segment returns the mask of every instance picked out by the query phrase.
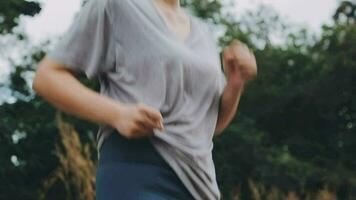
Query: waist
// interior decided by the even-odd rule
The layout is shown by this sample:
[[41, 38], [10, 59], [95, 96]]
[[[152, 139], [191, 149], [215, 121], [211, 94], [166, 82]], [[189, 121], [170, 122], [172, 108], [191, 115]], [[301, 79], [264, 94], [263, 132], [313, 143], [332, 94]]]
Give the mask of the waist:
[[128, 139], [122, 135], [115, 129], [105, 140], [101, 148], [100, 154], [100, 158], [99, 163], [102, 164], [106, 164], [118, 162], [140, 163], [145, 164], [149, 164], [161, 166], [170, 168], [169, 167], [165, 160], [160, 155], [152, 144], [149, 138], [132, 139]]

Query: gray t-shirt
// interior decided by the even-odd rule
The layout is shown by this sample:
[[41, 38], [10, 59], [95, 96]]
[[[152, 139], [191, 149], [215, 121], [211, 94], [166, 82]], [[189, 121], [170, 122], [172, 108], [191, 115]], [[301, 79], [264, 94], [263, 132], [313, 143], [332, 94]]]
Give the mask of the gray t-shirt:
[[[153, 0], [90, 0], [82, 9], [67, 32], [54, 49], [48, 52], [48, 57], [79, 73], [85, 73], [89, 79], [97, 78], [100, 82], [100, 93], [125, 103], [136, 103], [141, 102], [160, 111], [162, 115], [165, 129], [163, 134], [159, 129], [154, 129], [154, 135], [150, 140], [157, 150], [173, 169], [187, 188], [196, 199], [220, 199], [220, 193], [216, 180], [214, 163], [212, 157], [213, 142], [212, 140], [217, 120], [220, 98], [227, 80], [221, 68], [216, 42], [213, 37], [211, 28], [203, 21], [184, 8], [191, 21], [191, 31], [187, 39], [183, 41], [169, 29], [162, 16], [155, 6]], [[114, 130], [111, 126], [101, 124], [97, 134], [98, 157], [102, 145], [105, 140]]]

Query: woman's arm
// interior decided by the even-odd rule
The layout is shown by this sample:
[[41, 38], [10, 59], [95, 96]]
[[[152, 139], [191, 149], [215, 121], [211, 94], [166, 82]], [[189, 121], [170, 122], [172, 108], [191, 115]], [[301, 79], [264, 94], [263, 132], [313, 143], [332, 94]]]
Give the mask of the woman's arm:
[[241, 96], [242, 96], [246, 83], [257, 75], [257, 66], [255, 57], [251, 50], [249, 50], [247, 46], [240, 41], [234, 40], [228, 47], [224, 49], [223, 56], [223, 65], [225, 73], [227, 77], [227, 82], [220, 99], [219, 110], [217, 124], [215, 130], [215, 135], [220, 135], [225, 128], [227, 127], [234, 117], [237, 111]]
[[61, 65], [45, 57], [39, 64], [37, 70], [35, 78], [33, 82], [33, 88], [37, 94], [45, 99], [56, 107], [66, 112], [91, 121], [94, 122], [108, 124], [113, 124], [113, 120], [117, 118], [123, 105], [119, 102], [117, 102], [105, 96], [99, 94], [80, 83], [69, 70], [64, 69]]
[[[138, 134], [149, 133], [154, 128], [163, 128], [161, 121], [162, 118], [160, 112], [141, 104], [133, 106], [119, 102], [97, 92], [81, 84], [69, 70], [47, 57], [46, 57], [39, 63], [32, 87], [37, 94], [59, 109], [87, 120], [98, 123], [107, 124], [118, 129], [128, 137], [134, 137]], [[147, 125], [146, 129], [140, 127], [143, 123]]]
[[244, 89], [244, 83], [239, 84], [241, 85], [233, 84], [232, 84], [228, 81], [221, 96], [219, 107], [219, 110], [217, 124], [215, 130], [215, 135], [220, 135], [224, 129], [228, 126], [234, 117], [237, 111], [240, 100], [241, 97]]

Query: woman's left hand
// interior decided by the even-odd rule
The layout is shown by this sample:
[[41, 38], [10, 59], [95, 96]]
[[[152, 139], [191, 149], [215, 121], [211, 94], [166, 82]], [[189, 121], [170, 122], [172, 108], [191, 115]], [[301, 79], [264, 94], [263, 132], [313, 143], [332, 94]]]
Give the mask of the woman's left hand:
[[237, 40], [233, 40], [223, 51], [223, 67], [229, 84], [236, 86], [242, 86], [248, 81], [254, 78], [257, 74], [257, 65], [255, 57], [252, 51], [243, 43]]

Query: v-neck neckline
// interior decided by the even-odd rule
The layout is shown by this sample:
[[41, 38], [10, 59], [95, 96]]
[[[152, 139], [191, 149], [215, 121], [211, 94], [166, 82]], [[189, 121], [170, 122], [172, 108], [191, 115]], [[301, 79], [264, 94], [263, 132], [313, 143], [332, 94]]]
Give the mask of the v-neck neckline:
[[169, 36], [181, 43], [183, 44], [187, 44], [190, 40], [191, 36], [192, 37], [194, 29], [193, 23], [193, 19], [192, 17], [185, 8], [181, 8], [184, 13], [185, 13], [189, 20], [189, 32], [185, 38], [183, 39], [180, 38], [174, 31], [170, 29], [167, 23], [155, 4], [154, 0], [148, 0], [152, 8], [155, 13], [156, 17], [158, 17], [162, 26]]

